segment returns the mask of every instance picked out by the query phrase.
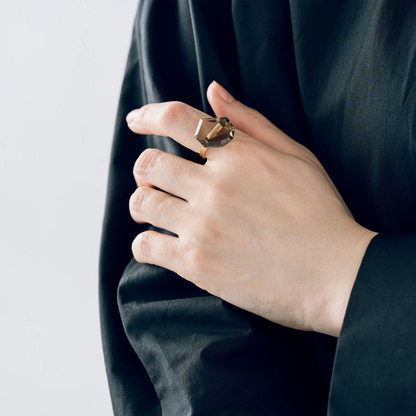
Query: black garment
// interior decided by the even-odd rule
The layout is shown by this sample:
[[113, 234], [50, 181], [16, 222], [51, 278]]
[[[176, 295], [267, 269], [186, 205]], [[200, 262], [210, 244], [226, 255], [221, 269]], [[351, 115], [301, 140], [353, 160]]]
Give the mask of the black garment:
[[[288, 1], [242, 0], [212, 1], [182, 0], [142, 0], [139, 6], [117, 120], [112, 157], [101, 256], [100, 298], [104, 351], [115, 415], [326, 415], [329, 393], [329, 415], [416, 415], [416, 313], [413, 306], [416, 295], [416, 81], [416, 2], [393, 0], [292, 0]], [[130, 247], [133, 237], [150, 226], [133, 224], [128, 211], [128, 198], [136, 188], [131, 172], [135, 160], [146, 147], [156, 147], [199, 163], [201, 158], [168, 138], [136, 135], [128, 130], [124, 118], [129, 111], [150, 102], [179, 100], [212, 114], [204, 92], [214, 78], [245, 104], [257, 109], [291, 137], [311, 149], [324, 166], [359, 223], [380, 233], [369, 246], [354, 286], [338, 345], [333, 337], [288, 329], [236, 308], [198, 288], [168, 270], [132, 261]]]

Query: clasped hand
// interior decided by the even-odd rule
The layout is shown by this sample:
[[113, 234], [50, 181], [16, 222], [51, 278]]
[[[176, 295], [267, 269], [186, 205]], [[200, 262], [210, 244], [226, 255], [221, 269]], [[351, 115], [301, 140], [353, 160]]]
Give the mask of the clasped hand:
[[[207, 163], [200, 165], [156, 149], [146, 149], [135, 162], [134, 175], [138, 187], [130, 199], [130, 213], [137, 223], [147, 223], [174, 233], [177, 237], [152, 231], [145, 231], [138, 235], [131, 246], [137, 262], [155, 264], [171, 270], [209, 292], [235, 305], [277, 323], [294, 328], [321, 332], [337, 336], [341, 328], [351, 290], [366, 248], [375, 234], [357, 224], [321, 164], [311, 152], [290, 138], [259, 113], [234, 99], [215, 81], [207, 90], [208, 99], [217, 116], [227, 116], [236, 127], [234, 140], [222, 148], [210, 148], [207, 152]], [[130, 128], [134, 133], [167, 136], [198, 153], [201, 146], [194, 138], [194, 132], [200, 118], [209, 116], [179, 101], [147, 105], [130, 113], [126, 119]]]

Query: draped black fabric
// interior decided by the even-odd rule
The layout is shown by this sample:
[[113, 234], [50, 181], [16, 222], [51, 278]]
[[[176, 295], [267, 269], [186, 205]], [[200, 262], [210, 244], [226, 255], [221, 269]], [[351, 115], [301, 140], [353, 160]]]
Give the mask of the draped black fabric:
[[[118, 113], [111, 163], [100, 262], [100, 306], [104, 353], [115, 415], [234, 415], [355, 415], [416, 415], [416, 313], [413, 306], [416, 296], [416, 2], [401, 0], [220, 0], [140, 0]], [[205, 93], [212, 80], [218, 81], [243, 103], [260, 111], [295, 140], [310, 148], [322, 162], [359, 224], [380, 233], [369, 246], [353, 289], [340, 339], [288, 329], [241, 310], [201, 290], [168, 270], [134, 261], [130, 247], [135, 235], [151, 226], [135, 224], [128, 213], [128, 201], [136, 186], [131, 172], [135, 160], [144, 149], [152, 146], [199, 163], [203, 159], [168, 138], [131, 134], [125, 122], [126, 113], [147, 103], [180, 100], [212, 115]]]

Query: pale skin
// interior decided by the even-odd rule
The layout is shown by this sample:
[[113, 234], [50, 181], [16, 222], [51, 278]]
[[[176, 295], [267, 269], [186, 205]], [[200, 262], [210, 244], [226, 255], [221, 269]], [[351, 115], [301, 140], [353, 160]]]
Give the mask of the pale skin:
[[[138, 262], [153, 264], [169, 269], [207, 291], [235, 305], [279, 324], [298, 329], [315, 331], [335, 336], [339, 335], [354, 282], [367, 247], [375, 233], [361, 226], [355, 221], [323, 167], [311, 152], [290, 138], [259, 113], [236, 100], [215, 81], [208, 87], [207, 96], [215, 115], [228, 117], [236, 128], [234, 140], [222, 148], [211, 148], [206, 152], [207, 163], [200, 165], [156, 149], [146, 149], [136, 161], [133, 172], [138, 187], [130, 199], [130, 214], [137, 223], [148, 223], [175, 233], [175, 237], [147, 230], [138, 235], [132, 245], [133, 255]], [[200, 118], [211, 117], [179, 101], [147, 105], [130, 113], [127, 118], [128, 126], [134, 133], [167, 136], [198, 153], [201, 146], [193, 137]]]

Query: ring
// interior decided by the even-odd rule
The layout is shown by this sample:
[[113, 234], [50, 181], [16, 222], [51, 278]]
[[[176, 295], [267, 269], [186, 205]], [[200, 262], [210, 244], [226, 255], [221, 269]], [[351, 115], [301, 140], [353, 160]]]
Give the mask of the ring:
[[227, 117], [219, 117], [215, 118], [206, 118], [200, 119], [194, 137], [202, 146], [199, 153], [201, 157], [205, 159], [205, 155], [209, 147], [220, 147], [224, 146], [232, 140], [234, 136], [235, 130]]

